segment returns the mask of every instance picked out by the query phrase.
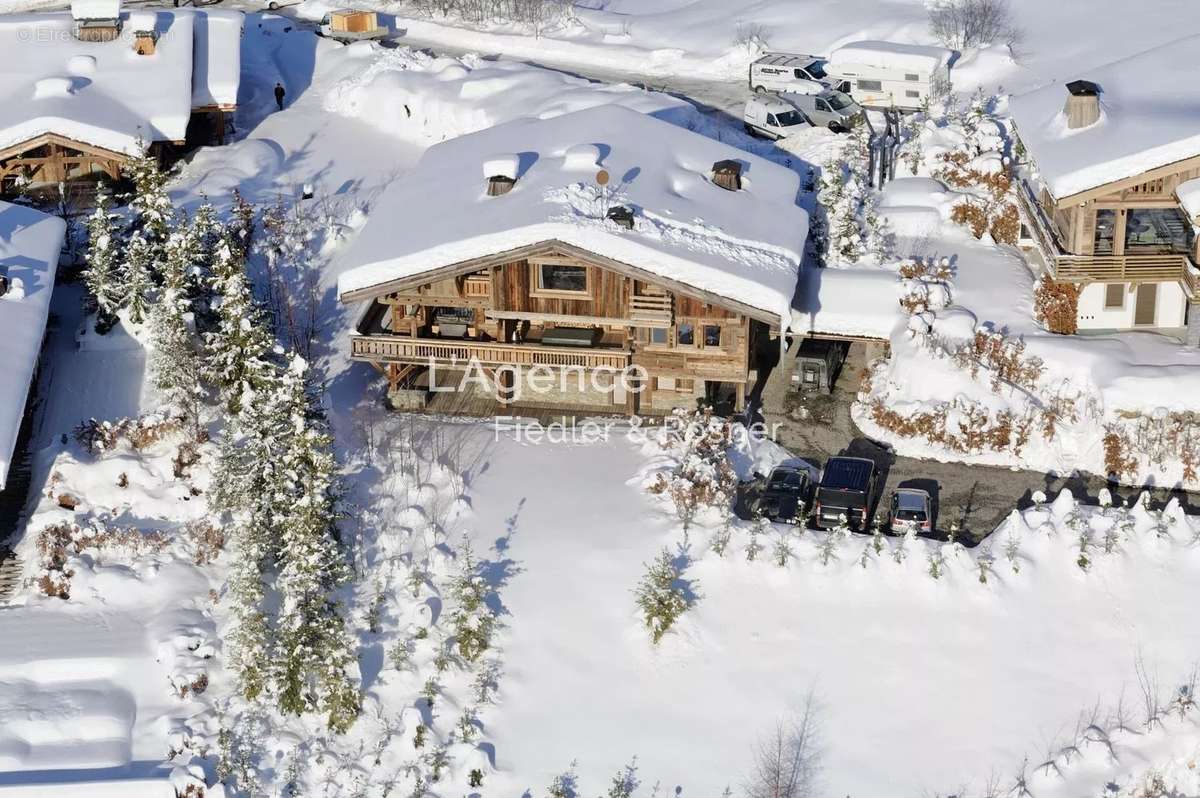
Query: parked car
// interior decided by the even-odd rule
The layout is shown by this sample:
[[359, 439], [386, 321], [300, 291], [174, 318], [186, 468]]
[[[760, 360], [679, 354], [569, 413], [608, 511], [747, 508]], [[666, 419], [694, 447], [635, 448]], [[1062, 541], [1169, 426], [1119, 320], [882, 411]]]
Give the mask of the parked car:
[[747, 132], [753, 135], [759, 135], [775, 140], [785, 138], [808, 124], [804, 114], [791, 104], [773, 95], [750, 98], [744, 109], [744, 126]]
[[931, 495], [926, 491], [914, 488], [898, 488], [892, 495], [890, 511], [890, 528], [893, 533], [904, 534], [909, 531], [920, 533], [928, 533], [933, 531], [933, 512]]
[[781, 95], [781, 99], [785, 100], [802, 113], [807, 121], [814, 127], [826, 127], [835, 132], [845, 132], [852, 128], [863, 111], [859, 104], [847, 94], [833, 89], [828, 89], [816, 94], [789, 94]]
[[863, 531], [868, 527], [870, 514], [876, 495], [877, 472], [874, 464], [870, 459], [853, 457], [833, 457], [826, 463], [816, 495], [813, 516], [814, 524], [821, 529], [837, 528], [844, 516], [850, 528], [856, 531]]
[[816, 93], [826, 89], [825, 78], [824, 60], [812, 55], [784, 53], [766, 53], [751, 64], [749, 72], [749, 86], [752, 91], [760, 94], [770, 91], [785, 91], [801, 93]]
[[849, 346], [848, 342], [842, 341], [805, 338], [801, 343], [797, 351], [795, 368], [791, 380], [794, 388], [801, 393], [831, 393], [834, 382], [846, 358]]
[[812, 481], [807, 470], [798, 466], [782, 465], [773, 469], [754, 505], [755, 515], [776, 522], [799, 524], [804, 523], [812, 493]]

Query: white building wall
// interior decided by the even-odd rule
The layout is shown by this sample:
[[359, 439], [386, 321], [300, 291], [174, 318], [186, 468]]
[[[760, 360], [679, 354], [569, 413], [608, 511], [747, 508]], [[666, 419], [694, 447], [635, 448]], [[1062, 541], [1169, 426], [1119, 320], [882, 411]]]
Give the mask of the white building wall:
[[[1130, 284], [1125, 284], [1123, 308], [1109, 309], [1104, 308], [1106, 288], [1106, 283], [1090, 283], [1083, 288], [1078, 300], [1078, 329], [1083, 330], [1097, 330], [1130, 329], [1134, 327], [1134, 314], [1136, 290], [1130, 290]], [[1174, 281], [1159, 283], [1157, 300], [1155, 328], [1181, 328], [1185, 326], [1185, 318], [1187, 298], [1180, 284]]]

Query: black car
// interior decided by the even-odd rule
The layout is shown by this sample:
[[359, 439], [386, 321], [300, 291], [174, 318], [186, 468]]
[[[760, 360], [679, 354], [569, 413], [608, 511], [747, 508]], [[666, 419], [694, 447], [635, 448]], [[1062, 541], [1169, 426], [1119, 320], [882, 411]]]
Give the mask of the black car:
[[804, 522], [812, 491], [812, 482], [807, 470], [801, 467], [782, 465], [773, 469], [755, 503], [755, 514], [760, 517], [765, 517], [774, 522], [800, 524]]
[[865, 530], [869, 524], [869, 515], [875, 498], [877, 474], [874, 463], [870, 459], [851, 457], [834, 457], [826, 463], [816, 495], [813, 517], [816, 527], [823, 529], [836, 528], [844, 515], [850, 528], [858, 531]]

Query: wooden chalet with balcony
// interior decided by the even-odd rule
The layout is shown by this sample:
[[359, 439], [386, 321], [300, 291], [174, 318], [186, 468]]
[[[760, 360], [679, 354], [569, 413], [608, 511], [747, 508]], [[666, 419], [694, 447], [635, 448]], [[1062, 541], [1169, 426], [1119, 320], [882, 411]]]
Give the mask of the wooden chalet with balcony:
[[[1047, 278], [1079, 285], [1077, 320], [1079, 331], [1142, 329], [1166, 331], [1200, 344], [1200, 282], [1195, 215], [1186, 211], [1177, 191], [1200, 176], [1200, 127], [1193, 119], [1180, 121], [1170, 106], [1159, 109], [1148, 98], [1134, 59], [1097, 70], [1094, 79], [1052, 85], [1011, 100], [1018, 137], [1027, 154], [1018, 187], [1024, 226], [1024, 243], [1039, 253]], [[1194, 63], [1185, 71], [1200, 78]], [[1191, 61], [1194, 44], [1185, 48]], [[1172, 55], [1156, 52], [1154, 59]]]
[[[747, 170], [763, 193], [782, 204], [766, 213], [768, 221], [787, 223], [776, 235], [792, 245], [750, 245], [712, 225], [726, 214], [750, 234], [762, 220], [741, 224], [731, 212], [742, 207], [751, 215], [763, 202], [728, 176], [736, 167], [725, 146], [635, 112], [610, 106], [543, 121], [521, 121], [438, 145], [381, 202], [383, 212], [408, 207], [439, 174], [444, 197], [416, 212], [416, 228], [364, 230], [348, 254], [352, 258], [370, 253], [340, 281], [341, 300], [365, 306], [349, 345], [352, 359], [370, 363], [386, 376], [392, 404], [401, 408], [491, 414], [505, 407], [655, 415], [704, 402], [743, 408], [755, 375], [755, 348], [779, 332], [795, 288], [807, 217], [794, 203], [798, 186], [793, 172], [757, 159]], [[669, 174], [684, 196], [662, 192], [660, 157], [672, 145], [685, 156], [694, 148], [705, 173]], [[450, 165], [502, 142], [525, 148], [528, 167], [516, 156], [455, 171]], [[688, 227], [694, 235], [717, 236], [712, 242], [685, 240], [669, 218], [706, 210], [705, 226]], [[627, 175], [631, 184], [620, 190], [594, 184], [600, 169]], [[395, 257], [375, 255], [393, 241]], [[469, 393], [462, 386], [468, 372], [475, 380]], [[574, 146], [578, 140], [606, 142]]]

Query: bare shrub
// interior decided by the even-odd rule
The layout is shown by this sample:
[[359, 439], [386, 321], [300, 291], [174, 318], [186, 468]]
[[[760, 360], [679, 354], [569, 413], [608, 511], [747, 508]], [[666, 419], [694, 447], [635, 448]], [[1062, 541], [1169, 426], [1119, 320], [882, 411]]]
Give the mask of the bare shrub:
[[160, 551], [170, 542], [161, 532], [143, 532], [135, 528], [111, 528], [94, 521], [84, 527], [67, 521], [45, 527], [37, 534], [36, 547], [43, 573], [34, 581], [45, 595], [64, 599], [69, 598], [70, 579], [74, 574], [68, 566], [69, 559], [89, 549], [120, 551], [134, 556]]
[[1078, 303], [1080, 287], [1072, 283], [1055, 281], [1049, 278], [1043, 278], [1038, 284], [1034, 295], [1035, 317], [1050, 332], [1067, 335], [1076, 334], [1078, 319]]
[[804, 798], [816, 794], [821, 767], [822, 754], [817, 709], [813, 695], [809, 693], [802, 710], [788, 718], [777, 722], [775, 728], [757, 743], [750, 777], [744, 787], [744, 794], [749, 798]]
[[148, 414], [135, 419], [125, 418], [114, 421], [101, 421], [91, 418], [77, 426], [74, 431], [74, 437], [90, 454], [97, 455], [115, 449], [120, 443], [125, 442], [132, 448], [139, 451], [145, 449], [170, 436], [178, 434], [184, 427], [179, 419], [165, 417], [155, 414]]
[[962, 50], [999, 43], [1012, 47], [1018, 46], [1022, 39], [1022, 31], [1014, 24], [1008, 0], [940, 0], [929, 6], [929, 18], [931, 34], [944, 46], [957, 50]]
[[194, 549], [193, 560], [196, 565], [205, 565], [214, 562], [220, 555], [226, 543], [226, 536], [223, 528], [215, 525], [207, 519], [200, 519], [189, 523], [184, 528], [185, 535], [190, 541]]
[[1122, 430], [1113, 426], [1109, 426], [1103, 440], [1106, 472], [1111, 475], [1130, 478], [1136, 476], [1138, 464], [1136, 458], [1131, 457], [1128, 453], [1130, 446], [1128, 438]]

